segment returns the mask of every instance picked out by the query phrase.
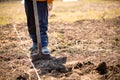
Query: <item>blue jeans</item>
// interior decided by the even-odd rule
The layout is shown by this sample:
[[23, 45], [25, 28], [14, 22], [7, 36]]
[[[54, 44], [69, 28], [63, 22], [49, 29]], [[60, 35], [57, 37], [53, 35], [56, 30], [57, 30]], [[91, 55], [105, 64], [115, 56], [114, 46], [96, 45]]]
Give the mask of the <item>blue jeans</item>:
[[[48, 13], [47, 2], [37, 2], [38, 12], [39, 25], [40, 24], [39, 26], [40, 30], [41, 44], [42, 47], [48, 46], [48, 37], [47, 33], [48, 27]], [[33, 42], [33, 44], [37, 45], [35, 44], [37, 44], [36, 29], [35, 24], [34, 13], [33, 8], [33, 4], [32, 0], [25, 0], [25, 10], [27, 18], [28, 31]]]

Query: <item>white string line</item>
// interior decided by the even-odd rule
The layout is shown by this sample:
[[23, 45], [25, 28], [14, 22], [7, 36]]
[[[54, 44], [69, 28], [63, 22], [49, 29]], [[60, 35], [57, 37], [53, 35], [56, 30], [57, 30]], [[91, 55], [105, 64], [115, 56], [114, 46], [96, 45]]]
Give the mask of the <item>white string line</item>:
[[[27, 55], [31, 64], [32, 65], [35, 72], [37, 76], [38, 80], [42, 80], [41, 79], [35, 67], [30, 58], [28, 54]], [[21, 43], [22, 45], [23, 43], [23, 42], [19, 34], [15, 25], [14, 23], [13, 25], [14, 29], [17, 35], [17, 36], [19, 39]], [[25, 45], [21, 46], [23, 49], [24, 51], [25, 49]]]
[[29, 57], [29, 61], [30, 61], [32, 66], [33, 66], [35, 72], [38, 78], [38, 80], [41, 80], [39, 75], [35, 67], [30, 58]]

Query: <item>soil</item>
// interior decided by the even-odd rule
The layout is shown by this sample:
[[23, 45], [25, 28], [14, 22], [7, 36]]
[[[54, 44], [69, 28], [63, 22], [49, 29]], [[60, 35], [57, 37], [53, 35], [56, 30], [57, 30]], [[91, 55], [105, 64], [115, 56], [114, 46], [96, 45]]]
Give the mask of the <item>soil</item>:
[[[87, 20], [89, 19], [83, 20], [79, 20], [71, 23], [67, 22], [51, 22], [49, 25], [49, 32], [48, 30], [49, 38], [49, 45], [51, 52], [51, 56], [55, 57], [50, 60], [39, 60], [35, 62], [34, 63], [35, 66], [38, 72], [41, 79], [42, 80], [120, 80], [120, 16], [117, 17], [109, 19], [97, 20]], [[0, 43], [1, 41], [0, 48], [0, 80], [38, 80], [32, 65], [31, 64], [29, 60], [29, 48], [31, 41], [29, 37], [28, 36], [27, 30], [26, 23], [22, 23], [18, 24], [14, 23], [13, 23], [8, 24], [3, 26], [0, 26]], [[21, 42], [16, 32], [15, 27], [16, 27], [20, 35], [22, 41]]]

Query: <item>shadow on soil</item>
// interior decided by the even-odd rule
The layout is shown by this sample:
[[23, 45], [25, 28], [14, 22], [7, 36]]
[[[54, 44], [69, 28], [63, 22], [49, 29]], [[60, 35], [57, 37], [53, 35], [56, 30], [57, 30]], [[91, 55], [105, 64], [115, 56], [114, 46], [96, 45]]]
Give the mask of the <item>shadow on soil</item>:
[[[38, 69], [40, 69], [40, 73], [41, 77], [43, 75], [49, 75], [50, 72], [50, 76], [57, 77], [61, 76], [60, 75], [60, 73], [65, 73], [70, 71], [70, 70], [66, 68], [63, 64], [65, 64], [67, 59], [67, 57], [60, 57], [58, 58], [53, 58], [50, 60], [40, 60], [34, 63], [35, 67]], [[56, 74], [57, 74], [57, 75], [56, 76]]]

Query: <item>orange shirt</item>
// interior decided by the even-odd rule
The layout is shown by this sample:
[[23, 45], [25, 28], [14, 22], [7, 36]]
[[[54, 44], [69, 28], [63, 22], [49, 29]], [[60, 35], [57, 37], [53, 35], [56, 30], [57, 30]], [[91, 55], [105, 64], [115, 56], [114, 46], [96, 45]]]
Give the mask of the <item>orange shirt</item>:
[[[54, 1], [52, 0], [47, 0], [48, 3], [52, 3]], [[36, 0], [39, 1], [47, 1], [45, 0]]]

